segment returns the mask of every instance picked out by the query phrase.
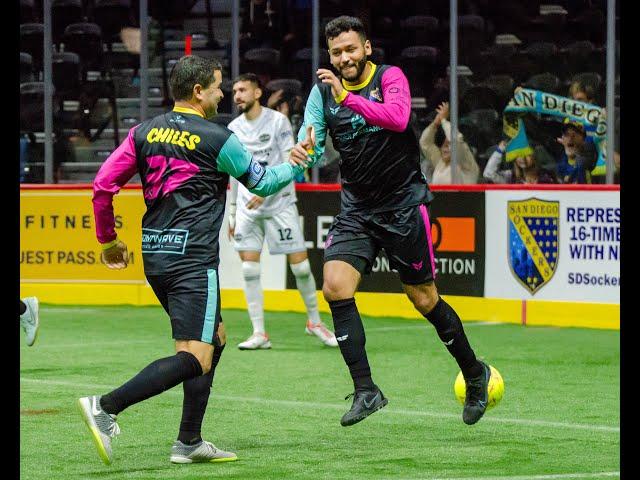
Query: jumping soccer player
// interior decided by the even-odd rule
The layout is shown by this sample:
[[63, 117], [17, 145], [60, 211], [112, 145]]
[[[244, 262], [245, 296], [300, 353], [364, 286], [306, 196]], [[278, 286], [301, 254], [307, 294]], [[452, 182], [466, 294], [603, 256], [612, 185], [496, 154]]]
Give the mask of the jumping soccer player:
[[317, 73], [321, 83], [312, 88], [307, 102], [304, 123], [298, 134], [299, 143], [292, 149], [290, 161], [294, 164], [313, 163], [323, 154], [327, 129], [341, 158], [340, 170], [342, 181], [341, 208], [328, 233], [325, 245], [323, 294], [330, 306], [339, 347], [352, 376], [355, 389], [352, 407], [341, 419], [342, 426], [353, 425], [387, 404], [387, 400], [378, 386], [373, 382], [365, 348], [365, 332], [354, 298], [362, 274], [368, 272], [381, 247], [385, 249], [392, 267], [398, 270], [404, 290], [416, 309], [434, 325], [438, 335], [463, 372], [467, 392], [462, 416], [465, 423], [474, 424], [483, 416], [487, 405], [490, 368], [478, 360], [469, 344], [458, 314], [439, 296], [435, 283], [435, 267], [427, 207], [433, 197], [420, 170], [419, 144], [409, 124], [411, 101], [408, 81], [399, 67], [374, 64], [366, 59], [373, 52], [361, 21], [353, 17], [341, 16], [329, 22], [325, 29], [331, 63], [341, 76], [341, 81], [331, 70], [319, 69]]
[[107, 465], [112, 459], [111, 438], [121, 432], [115, 416], [128, 407], [183, 383], [184, 399], [179, 434], [171, 449], [170, 461], [176, 463], [236, 461], [237, 454], [223, 451], [201, 438], [201, 427], [215, 370], [225, 346], [226, 338], [220, 311], [218, 274], [219, 254], [218, 237], [223, 219], [229, 175], [235, 177], [253, 193], [263, 196], [274, 194], [288, 184], [301, 169], [287, 163], [266, 169], [255, 161], [231, 131], [206, 120], [217, 113], [217, 105], [223, 97], [221, 89], [222, 67], [217, 61], [192, 55], [183, 57], [174, 65], [170, 75], [170, 85], [175, 104], [172, 111], [159, 115], [132, 128], [124, 141], [106, 160], [95, 177], [93, 200], [97, 237], [102, 246], [102, 258], [108, 268], [124, 269], [128, 262], [127, 246], [117, 238], [112, 201], [114, 196], [137, 172], [140, 176], [147, 210], [142, 219], [142, 253], [146, 278], [170, 318], [176, 354], [151, 363], [126, 383], [105, 395], [97, 395], [80, 398], [78, 402], [99, 454]]
[[[264, 321], [263, 293], [260, 281], [260, 256], [266, 236], [271, 254], [287, 254], [287, 259], [301, 295], [307, 309], [308, 318], [305, 330], [308, 334], [314, 334], [327, 346], [338, 347], [335, 337], [320, 319], [316, 294], [316, 283], [311, 270], [300, 224], [296, 201], [295, 184], [291, 183], [277, 194], [266, 199], [252, 193], [232, 178], [229, 219], [229, 236], [234, 238], [236, 251], [240, 254], [244, 279], [244, 289], [253, 330], [252, 336], [237, 346], [242, 350], [271, 349], [271, 342], [265, 330]], [[233, 85], [233, 100], [242, 114], [228, 124], [228, 128], [235, 133], [257, 162], [264, 166], [286, 163], [294, 143], [292, 128], [287, 117], [277, 111], [260, 106], [262, 91], [259, 78], [255, 74], [248, 73], [238, 76]]]

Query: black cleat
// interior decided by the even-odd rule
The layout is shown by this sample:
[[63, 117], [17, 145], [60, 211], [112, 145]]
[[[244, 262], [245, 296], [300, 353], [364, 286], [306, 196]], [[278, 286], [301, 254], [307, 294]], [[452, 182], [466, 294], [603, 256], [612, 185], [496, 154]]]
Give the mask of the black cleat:
[[388, 401], [379, 388], [376, 385], [373, 390], [357, 390], [353, 393], [349, 394], [345, 399], [346, 400], [353, 396], [354, 398], [351, 409], [342, 416], [341, 420], [341, 426], [349, 426], [359, 422], [371, 414], [387, 405]]
[[466, 388], [466, 394], [463, 411], [463, 420], [465, 424], [471, 425], [477, 423], [484, 414], [486, 410], [488, 402], [488, 386], [491, 374], [489, 366], [480, 360], [483, 370], [482, 374], [477, 377], [465, 380]]

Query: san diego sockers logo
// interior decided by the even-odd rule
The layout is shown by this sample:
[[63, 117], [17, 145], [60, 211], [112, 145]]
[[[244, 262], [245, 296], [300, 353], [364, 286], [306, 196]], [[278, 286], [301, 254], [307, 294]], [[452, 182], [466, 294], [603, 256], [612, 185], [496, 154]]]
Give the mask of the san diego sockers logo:
[[518, 281], [533, 295], [553, 277], [558, 263], [559, 243], [559, 201], [549, 201], [532, 198], [527, 200], [517, 201], [508, 201], [508, 257], [511, 270]]

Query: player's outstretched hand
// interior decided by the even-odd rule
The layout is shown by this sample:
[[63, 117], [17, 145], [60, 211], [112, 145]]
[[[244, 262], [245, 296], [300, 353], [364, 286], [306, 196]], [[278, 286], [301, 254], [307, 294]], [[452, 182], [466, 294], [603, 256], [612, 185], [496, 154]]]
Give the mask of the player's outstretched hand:
[[338, 98], [344, 89], [341, 83], [337, 76], [330, 70], [321, 68], [317, 70], [317, 74], [319, 79], [324, 83], [331, 85], [332, 95]]
[[308, 156], [314, 153], [315, 143], [315, 131], [313, 125], [309, 125], [306, 130], [306, 139], [298, 143], [291, 149], [289, 161], [294, 166], [298, 165], [307, 168]]
[[116, 244], [109, 248], [103, 251], [101, 255], [101, 259], [106, 266], [111, 269], [123, 269], [127, 267], [128, 263], [128, 252], [126, 244], [122, 241], [118, 240]]

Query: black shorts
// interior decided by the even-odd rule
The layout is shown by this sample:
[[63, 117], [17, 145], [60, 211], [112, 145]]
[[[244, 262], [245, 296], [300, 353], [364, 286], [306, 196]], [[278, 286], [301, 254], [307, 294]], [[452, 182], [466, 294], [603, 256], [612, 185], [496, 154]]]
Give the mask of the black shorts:
[[222, 320], [220, 312], [220, 292], [218, 278], [218, 273], [216, 269], [198, 269], [194, 271], [168, 275], [147, 275], [147, 279], [157, 297], [170, 318], [172, 329], [172, 337], [176, 340], [196, 340], [219, 346], [220, 344], [217, 332], [218, 327]]
[[385, 250], [392, 268], [398, 271], [403, 284], [417, 285], [430, 282], [435, 279], [435, 268], [430, 223], [426, 205], [416, 205], [398, 210], [378, 213], [348, 212], [336, 216], [325, 241], [324, 261], [342, 260], [352, 265], [361, 273], [369, 273], [373, 263], [381, 248]]

